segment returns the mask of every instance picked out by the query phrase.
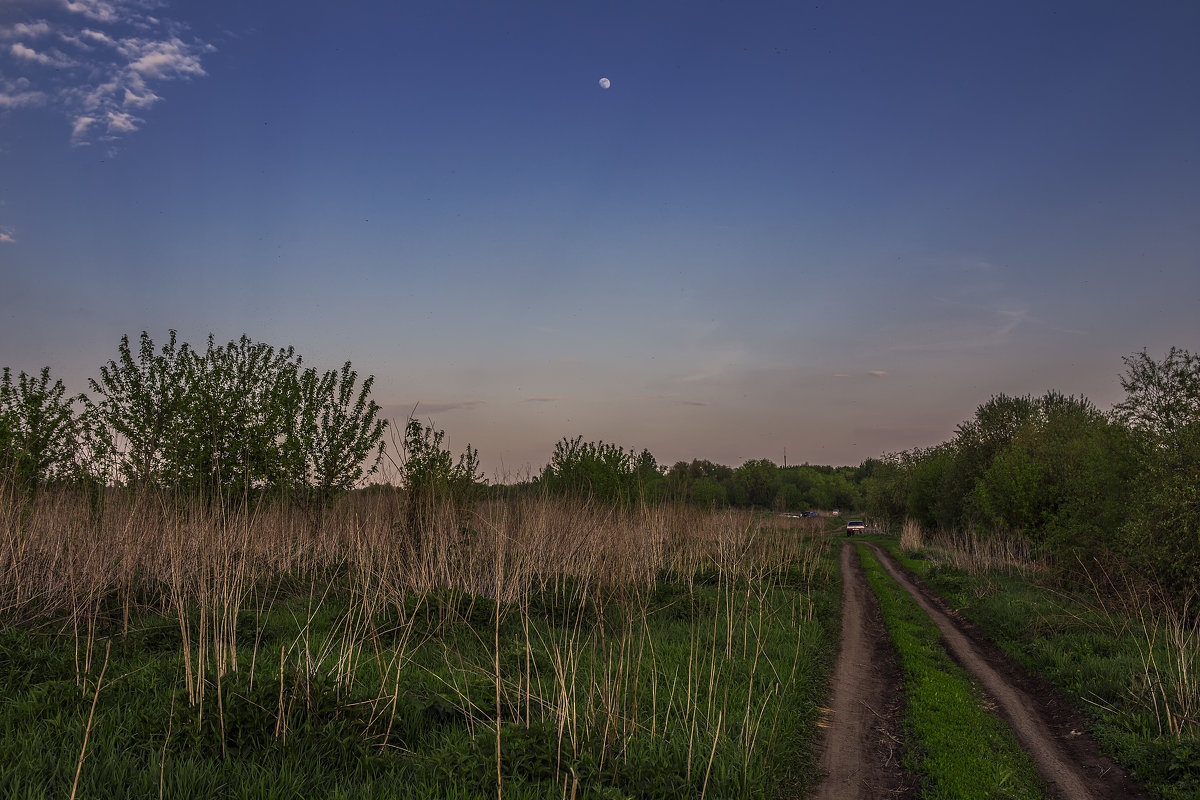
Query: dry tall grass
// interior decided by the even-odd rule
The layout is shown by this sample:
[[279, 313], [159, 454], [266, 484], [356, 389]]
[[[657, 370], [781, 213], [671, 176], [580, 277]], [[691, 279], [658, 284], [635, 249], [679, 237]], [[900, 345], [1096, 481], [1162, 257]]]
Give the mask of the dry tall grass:
[[[64, 624], [75, 637], [80, 686], [94, 672], [97, 641], [145, 612], [177, 619], [182, 643], [182, 674], [190, 703], [204, 711], [206, 695], [215, 689], [217, 714], [224, 729], [221, 682], [240, 670], [274, 658], [238, 629], [254, 610], [260, 618], [280, 592], [309, 593], [309, 615], [294, 643], [281, 647], [276, 738], [287, 737], [286, 708], [314, 675], [331, 676], [341, 698], [349, 698], [364, 664], [378, 677], [379, 690], [367, 701], [380, 747], [389, 746], [391, 722], [415, 648], [432, 644], [413, 640], [414, 620], [433, 592], [496, 601], [493, 660], [470, 664], [446, 652], [446, 690], [456, 696], [471, 726], [501, 727], [503, 712], [528, 726], [534, 720], [557, 731], [560, 760], [598, 737], [605, 743], [601, 758], [619, 758], [630, 736], [683, 736], [700, 770], [720, 740], [735, 729], [744, 753], [773, 733], [795, 666], [767, 658], [762, 643], [767, 626], [786, 626], [800, 643], [800, 628], [812, 618], [812, 603], [798, 593], [788, 614], [764, 616], [763, 598], [788, 574], [816, 580], [825, 541], [813, 521], [664, 507], [625, 510], [534, 497], [481, 504], [468, 519], [450, 502], [429, 509], [418, 536], [403, 530], [406, 509], [399, 493], [348, 496], [322, 516], [320, 526], [298, 510], [275, 505], [231, 511], [151, 493], [110, 492], [98, 507], [76, 492], [44, 493], [32, 501], [7, 495], [0, 502], [0, 625]], [[691, 587], [698, 574], [716, 582], [719, 601], [711, 617], [694, 618], [686, 666], [677, 665], [668, 685], [647, 617], [649, 598], [662, 579]], [[771, 688], [734, 710], [720, 684], [734, 658], [748, 665], [751, 681], [763, 669], [775, 674]], [[500, 614], [520, 614], [524, 666], [501, 672]], [[331, 592], [350, 599], [329, 632], [310, 636], [310, 624]], [[566, 625], [537, 625], [529, 603], [548, 594], [567, 615]], [[623, 621], [613, 629], [584, 615], [606, 601], [623, 604]], [[488, 704], [470, 690], [484, 674], [495, 688]], [[285, 673], [295, 676], [293, 690], [285, 692]], [[494, 717], [478, 710], [493, 705]]]
[[915, 521], [910, 518], [906, 518], [902, 525], [899, 543], [900, 548], [907, 553], [913, 553], [921, 550], [924, 546], [923, 531], [920, 525]]
[[996, 533], [982, 534], [972, 527], [963, 532], [938, 532], [930, 534], [920, 534], [923, 547], [933, 560], [943, 562], [972, 575], [994, 572], [1028, 575], [1041, 575], [1049, 573], [1049, 567], [1044, 561], [1033, 556], [1029, 542], [1018, 536], [1006, 536]]

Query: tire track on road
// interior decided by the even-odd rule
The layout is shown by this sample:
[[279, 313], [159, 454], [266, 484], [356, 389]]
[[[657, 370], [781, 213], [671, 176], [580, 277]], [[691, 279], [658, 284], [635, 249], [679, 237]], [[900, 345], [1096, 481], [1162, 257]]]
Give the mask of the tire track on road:
[[840, 647], [833, 678], [833, 692], [825, 719], [826, 733], [820, 764], [824, 778], [813, 796], [818, 800], [830, 800], [900, 798], [913, 796], [914, 782], [901, 766], [899, 757], [901, 702], [899, 669], [893, 646], [882, 623], [877, 600], [867, 585], [861, 566], [851, 543], [845, 542], [840, 553], [840, 569], [843, 582]]
[[[874, 543], [868, 543], [886, 572], [911, 595], [918, 605], [936, 624], [951, 655], [978, 680], [983, 689], [997, 705], [1000, 714], [1010, 726], [1024, 749], [1031, 755], [1043, 779], [1057, 796], [1066, 800], [1102, 800], [1144, 797], [1144, 793], [1118, 769], [1109, 765], [1099, 774], [1087, 774], [1074, 752], [1080, 749], [1099, 751], [1093, 742], [1074, 742], [1070, 749], [1053, 731], [1044, 709], [1038, 706], [1031, 695], [1006, 677], [991, 663], [997, 656], [986, 657], [957, 622], [935, 604], [907, 573], [884, 551]], [[1075, 731], [1076, 738], [1086, 736]]]

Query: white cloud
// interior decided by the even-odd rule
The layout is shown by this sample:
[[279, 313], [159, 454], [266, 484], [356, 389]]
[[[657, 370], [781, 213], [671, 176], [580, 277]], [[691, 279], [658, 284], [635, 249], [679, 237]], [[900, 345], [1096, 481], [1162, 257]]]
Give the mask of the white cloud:
[[74, 119], [73, 124], [71, 138], [72, 143], [76, 145], [87, 145], [87, 135], [90, 130], [92, 125], [97, 121], [96, 118], [89, 116], [79, 116]]
[[68, 11], [82, 15], [92, 20], [100, 22], [115, 22], [121, 18], [120, 9], [122, 4], [118, 2], [107, 2], [103, 0], [62, 0], [63, 7]]
[[0, 243], [8, 244], [9, 243], [13, 243], [16, 241], [10, 230], [0, 229]]
[[126, 88], [123, 103], [124, 107], [147, 108], [156, 102], [161, 99], [158, 95], [148, 90], [143, 90], [143, 94], [135, 94], [130, 88]]
[[166, 4], [158, 0], [54, 0], [53, 4], [37, 3], [47, 9], [47, 19], [0, 26], [0, 71], [6, 59], [15, 65], [25, 84], [5, 80], [0, 72], [0, 111], [41, 105], [57, 109], [69, 120], [71, 145], [82, 146], [96, 140], [111, 142], [140, 129], [147, 122], [140, 114], [161, 101], [163, 84], [207, 75], [201, 59], [216, 48], [199, 39], [187, 39], [186, 26], [148, 13]]
[[9, 26], [0, 26], [0, 38], [17, 39], [15, 38], [33, 39], [48, 35], [52, 32], [52, 27], [47, 21], [38, 21], [33, 23], [19, 23]]
[[185, 76], [202, 76], [206, 74], [201, 66], [199, 56], [203, 52], [208, 52], [215, 48], [208, 46], [199, 46], [190, 45], [176, 38], [165, 41], [149, 41], [138, 39], [123, 39], [118, 47], [120, 53], [130, 59], [127, 69], [145, 78], [171, 78]]
[[80, 32], [79, 36], [95, 43], [107, 45], [112, 47], [116, 47], [117, 43], [114, 39], [103, 32], [85, 28]]
[[21, 43], [17, 42], [11, 45], [10, 52], [19, 59], [50, 67], [61, 68], [74, 66], [76, 62], [57, 50], [46, 53], [37, 51]]
[[107, 131], [111, 134], [131, 133], [138, 129], [138, 124], [144, 121], [127, 113], [109, 111], [107, 117], [108, 124]]
[[867, 374], [874, 377], [886, 377], [889, 373], [884, 370], [870, 370]]
[[6, 80], [0, 75], [0, 109], [12, 109], [42, 105], [46, 102], [46, 96], [43, 92], [31, 90], [29, 81], [25, 78], [19, 78], [14, 81]]

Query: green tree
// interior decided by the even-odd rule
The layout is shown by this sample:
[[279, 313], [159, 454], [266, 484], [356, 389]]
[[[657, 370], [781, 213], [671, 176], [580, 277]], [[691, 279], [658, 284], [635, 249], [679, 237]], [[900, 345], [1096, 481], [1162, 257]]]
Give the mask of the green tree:
[[1127, 397], [1114, 407], [1114, 416], [1133, 432], [1141, 475], [1140, 497], [1126, 526], [1136, 565], [1159, 576], [1164, 584], [1180, 592], [1200, 592], [1200, 355], [1173, 347], [1161, 361], [1155, 361], [1144, 351], [1124, 358], [1126, 369], [1120, 380]]
[[422, 535], [435, 514], [444, 507], [454, 511], [460, 527], [466, 527], [481, 490], [482, 476], [479, 467], [478, 452], [468, 444], [456, 462], [443, 444], [445, 432], [410, 417], [406, 424], [399, 469], [402, 483], [406, 491], [406, 527], [411, 544], [418, 546]]
[[158, 352], [148, 333], [142, 332], [137, 355], [133, 353], [128, 336], [122, 336], [118, 349], [118, 358], [101, 367], [99, 377], [88, 381], [94, 397], [82, 396], [87, 442], [93, 458], [91, 466], [102, 481], [115, 478], [131, 485], [176, 485], [189, 469], [183, 466], [187, 460], [180, 452], [186, 448], [188, 375], [191, 367], [191, 351], [186, 343], [178, 344], [176, 332], [172, 329], [167, 343]]
[[296, 374], [301, 361], [292, 348], [278, 349], [244, 336], [219, 347], [210, 334], [204, 354], [189, 351], [183, 414], [186, 424], [179, 434], [179, 485], [212, 497], [228, 497], [274, 486], [279, 482], [282, 456], [279, 446], [289, 427], [288, 411], [295, 406], [290, 394], [297, 388]]
[[651, 453], [645, 449], [639, 452], [602, 441], [585, 443], [581, 435], [573, 439], [564, 438], [557, 442], [549, 461], [540, 474], [539, 481], [546, 491], [552, 494], [588, 499], [601, 503], [628, 506], [644, 503], [659, 502], [666, 497], [668, 484]]
[[76, 399], [65, 397], [65, 388], [60, 379], [51, 383], [49, 367], [44, 367], [36, 377], [21, 371], [14, 381], [10, 368], [5, 367], [0, 378], [0, 480], [11, 479], [21, 488], [33, 491], [48, 483], [70, 479], [76, 475], [79, 426], [72, 406]]
[[284, 428], [280, 449], [280, 482], [296, 497], [310, 507], [319, 507], [337, 493], [347, 491], [377, 471], [384, 449], [383, 438], [387, 423], [379, 417], [380, 406], [369, 397], [375, 376], [369, 376], [359, 384], [357, 373], [347, 361], [339, 371], [319, 372], [315, 369], [288, 372], [287, 384], [278, 394], [284, 406]]
[[698, 477], [692, 485], [691, 503], [697, 507], [709, 509], [726, 507], [729, 503], [725, 487], [716, 479], [709, 477]]
[[746, 505], [763, 508], [773, 508], [780, 491], [781, 485], [778, 468], [774, 463], [766, 459], [748, 460], [734, 470], [732, 480], [734, 487], [733, 497], [737, 505]]

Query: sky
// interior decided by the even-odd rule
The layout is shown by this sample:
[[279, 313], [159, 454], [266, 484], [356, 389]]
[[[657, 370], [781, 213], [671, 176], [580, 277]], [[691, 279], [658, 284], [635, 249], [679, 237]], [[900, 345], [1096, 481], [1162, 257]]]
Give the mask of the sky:
[[1159, 358], [1172, 346], [1200, 351], [1200, 4], [1193, 2], [656, 2], [288, 2], [117, 0], [0, 0], [0, 366], [33, 372], [46, 365], [76, 393], [115, 355], [122, 333], [164, 341], [172, 328], [191, 344], [241, 337], [296, 348], [310, 365], [377, 375], [373, 396], [401, 424], [411, 411], [445, 430], [452, 450], [471, 442], [493, 480], [536, 474], [564, 435], [650, 449], [661, 463], [700, 458], [734, 466], [748, 459], [852, 465], [887, 452], [942, 442], [992, 394], [1082, 393], [1103, 409], [1120, 399], [1121, 358], [1144, 349]]

